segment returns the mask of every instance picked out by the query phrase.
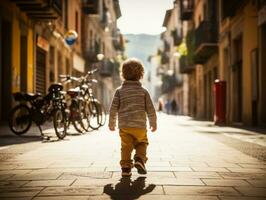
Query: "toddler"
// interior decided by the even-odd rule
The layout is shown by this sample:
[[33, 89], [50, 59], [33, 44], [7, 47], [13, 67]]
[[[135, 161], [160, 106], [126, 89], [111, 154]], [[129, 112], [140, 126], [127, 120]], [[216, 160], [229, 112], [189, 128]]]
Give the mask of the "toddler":
[[[157, 127], [156, 118], [156, 112], [149, 94], [147, 90], [143, 88], [139, 80], [143, 78], [144, 72], [144, 68], [142, 63], [138, 60], [134, 58], [132, 58], [125, 61], [122, 65], [122, 76], [124, 80], [121, 86], [116, 89], [110, 108], [109, 127], [111, 131], [115, 131], [116, 120], [116, 116], [118, 112], [118, 122], [119, 132], [121, 140], [121, 159], [120, 163], [123, 177], [131, 176], [131, 169], [133, 166], [137, 168], [139, 174], [146, 174], [147, 172], [145, 166], [147, 160], [146, 153], [148, 142], [146, 124], [146, 118], [148, 117], [150, 127], [152, 132], [156, 131]], [[134, 148], [135, 149], [134, 164], [131, 158], [131, 154]]]

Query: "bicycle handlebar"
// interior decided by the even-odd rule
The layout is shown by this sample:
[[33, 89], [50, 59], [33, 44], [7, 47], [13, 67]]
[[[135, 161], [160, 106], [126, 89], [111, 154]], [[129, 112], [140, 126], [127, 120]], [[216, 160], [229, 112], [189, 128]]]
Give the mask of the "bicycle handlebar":
[[70, 81], [75, 81], [80, 82], [80, 78], [75, 77], [68, 75], [59, 75], [59, 78], [61, 78], [62, 82], [67, 83], [72, 82]]
[[87, 72], [88, 75], [91, 75], [98, 71], [98, 68], [96, 68]]
[[70, 75], [59, 75], [59, 78], [70, 78]]
[[59, 75], [59, 78], [63, 79], [62, 80], [62, 82], [67, 83], [72, 82], [70, 81], [75, 81], [80, 83], [85, 82], [97, 83], [99, 82], [95, 79], [89, 79], [88, 81], [89, 75], [91, 75], [98, 71], [98, 68], [97, 68], [89, 71], [88, 71], [86, 75], [84, 76], [82, 76], [79, 78], [69, 75]]

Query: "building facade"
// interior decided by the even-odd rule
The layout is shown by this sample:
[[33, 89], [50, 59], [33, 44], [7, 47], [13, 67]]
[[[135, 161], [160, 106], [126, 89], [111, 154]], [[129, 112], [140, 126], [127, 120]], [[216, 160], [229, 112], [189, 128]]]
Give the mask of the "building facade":
[[187, 74], [188, 78], [189, 92], [189, 115], [201, 119], [213, 120], [215, 113], [215, 104], [214, 81], [217, 79], [225, 82], [226, 86], [225, 105], [226, 103], [226, 116], [225, 123], [229, 124], [253, 126], [265, 126], [265, 107], [263, 103], [265, 99], [265, 81], [264, 77], [265, 71], [265, 59], [263, 56], [263, 50], [265, 50], [265, 23], [266, 17], [265, 1], [253, 0], [234, 1], [224, 0], [215, 1], [209, 0], [179, 0], [180, 12], [180, 16], [183, 32], [183, 38], [186, 44], [186, 55], [179, 57], [181, 73]]
[[219, 46], [220, 52], [220, 78], [226, 81], [227, 85], [227, 95], [226, 100], [227, 104], [227, 114], [226, 118], [229, 123], [244, 124], [251, 126], [265, 125], [264, 115], [265, 111], [263, 104], [263, 98], [265, 98], [265, 88], [262, 87], [264, 83], [263, 76], [265, 65], [262, 54], [263, 45], [262, 41], [265, 40], [265, 34], [263, 34], [263, 23], [265, 26], [265, 19], [260, 22], [259, 19], [259, 11], [265, 7], [265, 2], [263, 5], [263, 1], [232, 1], [232, 8], [227, 5], [228, 1], [220, 1], [220, 30], [219, 34], [220, 38]]
[[[50, 84], [54, 82], [60, 82], [59, 74], [67, 74], [77, 76], [83, 75], [89, 68], [88, 61], [91, 61], [88, 52], [94, 50], [105, 55], [104, 65], [100, 69], [98, 78], [100, 87], [97, 87], [100, 99], [107, 106], [113, 90], [115, 86], [120, 81], [119, 76], [113, 76], [109, 69], [118, 73], [117, 56], [123, 53], [123, 37], [116, 25], [116, 19], [121, 16], [118, 0], [101, 0], [97, 1], [69, 0], [53, 0], [49, 1], [43, 0], [29, 0], [27, 1], [15, 0], [0, 1], [0, 96], [0, 121], [5, 122], [8, 118], [8, 114], [14, 103], [11, 93], [18, 92], [29, 92], [46, 94]], [[68, 45], [65, 40], [66, 35], [69, 31], [76, 32], [78, 36], [76, 42], [72, 45]], [[88, 16], [95, 15], [95, 9], [102, 10], [102, 14], [94, 19]], [[94, 33], [84, 31], [89, 27]], [[92, 5], [97, 7], [89, 7]]]
[[[52, 1], [48, 3], [47, 1], [26, 1], [28, 2], [20, 1], [0, 1], [0, 37], [1, 41], [0, 46], [0, 70], [1, 89], [0, 112], [1, 114], [0, 121], [4, 121], [7, 120], [9, 111], [13, 105], [12, 93], [20, 91], [25, 92], [45, 92], [48, 80], [48, 58], [47, 53], [49, 50], [49, 45], [48, 40], [44, 37], [42, 37], [39, 31], [42, 23], [48, 24], [48, 21], [55, 20], [62, 14], [62, 1]], [[47, 29], [41, 33], [47, 36], [50, 34], [50, 29]]]
[[[97, 79], [99, 80], [97, 88], [95, 87], [97, 91], [97, 95], [100, 101], [107, 107], [108, 107], [112, 98], [113, 93], [114, 89], [118, 86], [120, 82], [119, 69], [120, 63], [122, 59], [124, 50], [124, 39], [117, 26], [117, 20], [121, 15], [120, 7], [118, 0], [99, 0], [95, 1], [87, 1], [84, 8], [84, 14], [85, 12], [84, 21], [86, 23], [83, 27], [83, 31], [86, 36], [84, 40], [84, 44], [83, 48], [86, 61], [85, 65], [87, 70], [97, 67], [99, 68]], [[97, 58], [97, 54], [103, 54], [104, 56], [103, 60], [99, 61]]]
[[176, 0], [173, 5], [173, 8], [166, 11], [163, 23], [163, 27], [167, 28], [161, 35], [161, 39], [163, 43], [163, 48], [161, 54], [161, 65], [159, 69], [161, 74], [162, 82], [162, 89], [163, 97], [164, 101], [171, 100], [169, 101], [175, 100], [180, 108], [178, 114], [188, 114], [188, 108], [187, 104], [188, 96], [188, 89], [187, 85], [188, 83], [186, 78], [180, 74], [180, 67], [178, 59], [179, 54], [177, 48], [182, 42], [183, 30], [181, 21], [179, 17], [180, 11]]

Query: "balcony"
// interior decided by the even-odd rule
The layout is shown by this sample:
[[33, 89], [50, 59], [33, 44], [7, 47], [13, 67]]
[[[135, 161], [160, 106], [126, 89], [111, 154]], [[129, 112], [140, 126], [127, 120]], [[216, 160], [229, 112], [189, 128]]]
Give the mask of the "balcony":
[[190, 73], [195, 69], [195, 65], [193, 64], [191, 63], [193, 62], [189, 62], [189, 60], [187, 56], [181, 56], [179, 59], [179, 70], [181, 74], [186, 74]]
[[101, 62], [99, 69], [99, 74], [103, 77], [109, 77], [113, 75], [115, 67], [113, 66], [115, 66], [114, 61], [113, 61], [110, 59], [105, 59], [102, 61]]
[[182, 36], [178, 31], [177, 29], [176, 29], [172, 31], [171, 34], [173, 38], [174, 44], [176, 46], [180, 45], [182, 42]]
[[98, 61], [97, 58], [97, 54], [99, 53], [93, 50], [87, 50], [85, 54], [85, 58], [87, 62], [92, 63], [94, 63]]
[[218, 23], [214, 21], [215, 22], [207, 21], [203, 21], [195, 31], [195, 60], [194, 60], [196, 64], [203, 64], [207, 61], [210, 56], [217, 52], [218, 48], [218, 43], [217, 45], [218, 39]]
[[193, 15], [194, 5], [194, 1], [192, 0], [180, 0], [180, 19], [184, 21], [189, 20], [191, 20]]
[[112, 35], [112, 43], [115, 50], [121, 50], [123, 49], [122, 40], [123, 39], [119, 29], [115, 28], [114, 30], [113, 28]]
[[108, 27], [109, 24], [111, 20], [111, 16], [109, 10], [108, 12], [107, 8], [104, 8], [101, 18], [100, 22], [101, 22], [102, 27], [104, 30], [107, 26]]
[[35, 19], [42, 20], [55, 19], [62, 15], [62, 0], [12, 0], [20, 9], [22, 11], [26, 13], [30, 18]]
[[266, 6], [266, 1], [264, 0], [257, 0], [257, 2], [259, 10], [265, 6]]
[[161, 64], [167, 64], [171, 61], [170, 60], [169, 52], [164, 52], [166, 51], [162, 52], [161, 57]]
[[164, 40], [164, 51], [169, 52], [170, 50], [170, 43], [168, 41]]
[[125, 47], [124, 48], [123, 36], [120, 34], [118, 38], [113, 38], [112, 43], [113, 41], [113, 47], [116, 49], [114, 50], [120, 51], [124, 51]]
[[95, 15], [99, 14], [99, 0], [83, 0], [82, 11], [83, 9], [84, 14], [89, 15]]
[[113, 1], [114, 5], [114, 9], [116, 16], [117, 19], [121, 17], [121, 12], [119, 2], [119, 0], [115, 0]]
[[89, 49], [89, 48], [85, 50], [85, 57], [86, 61], [90, 63], [94, 63], [98, 62], [97, 56], [100, 52], [100, 46], [99, 42], [95, 41], [94, 40], [94, 44], [93, 48]]
[[221, 4], [222, 19], [225, 19], [227, 17], [232, 17], [236, 14], [237, 10], [243, 6], [243, 5], [249, 1], [246, 0], [222, 0], [221, 3]]
[[163, 75], [162, 78], [162, 93], [167, 93], [172, 91], [177, 87], [182, 85], [182, 77], [174, 74], [172, 75]]

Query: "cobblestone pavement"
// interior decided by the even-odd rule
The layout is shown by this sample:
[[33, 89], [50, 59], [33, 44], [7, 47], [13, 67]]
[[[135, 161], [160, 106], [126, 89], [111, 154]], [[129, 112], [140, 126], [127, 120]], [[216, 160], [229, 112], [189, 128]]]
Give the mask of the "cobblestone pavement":
[[[33, 134], [28, 137], [18, 138], [8, 134], [8, 130], [1, 129], [0, 138], [0, 155], [9, 155], [0, 160], [0, 199], [34, 199], [38, 200], [71, 199], [121, 199], [125, 200], [144, 199], [203, 200], [259, 200], [266, 199], [266, 163], [263, 155], [266, 147], [264, 135], [235, 128], [214, 126], [209, 122], [194, 121], [187, 117], [168, 116], [164, 114], [159, 114], [159, 130], [155, 133], [149, 133], [150, 144], [148, 148], [148, 155], [149, 159], [147, 164], [148, 174], [144, 176], [139, 176], [134, 169], [131, 179], [121, 179], [119, 163], [120, 151], [120, 143], [118, 134], [109, 132], [105, 126], [98, 131], [94, 131], [87, 134], [67, 136], [64, 141], [42, 142]], [[254, 148], [257, 153], [250, 153]]]

